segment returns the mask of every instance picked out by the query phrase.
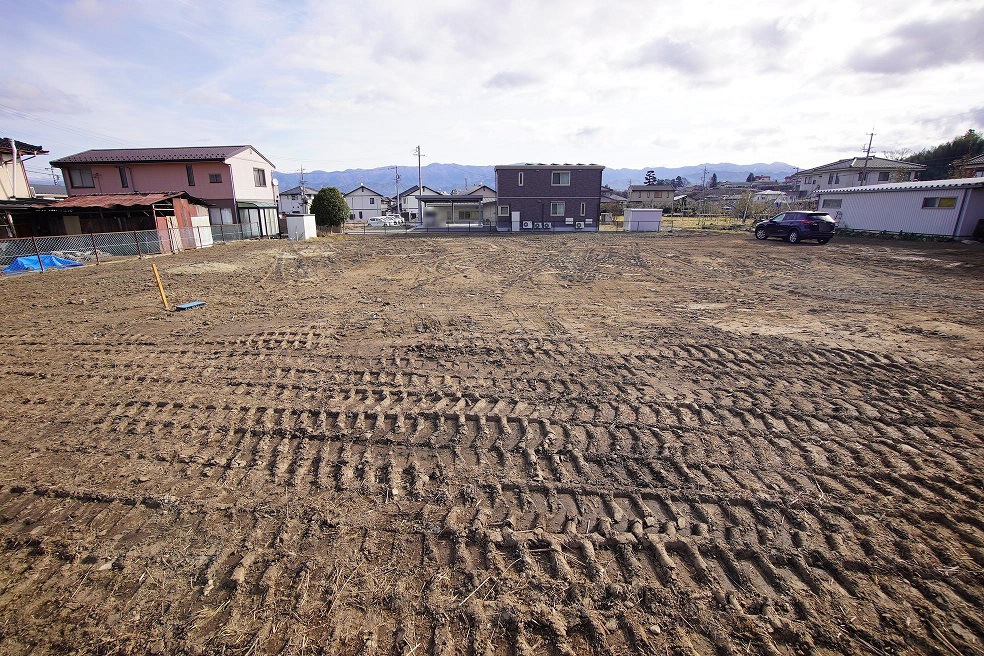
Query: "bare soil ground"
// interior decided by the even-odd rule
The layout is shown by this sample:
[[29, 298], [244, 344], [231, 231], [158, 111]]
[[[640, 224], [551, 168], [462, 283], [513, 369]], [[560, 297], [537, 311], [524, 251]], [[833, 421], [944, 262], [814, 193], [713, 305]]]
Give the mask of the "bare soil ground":
[[673, 235], [572, 235], [325, 239], [310, 243], [252, 242], [156, 258], [173, 301], [206, 300], [206, 309], [172, 314], [162, 311], [146, 260], [0, 280], [2, 362], [0, 380], [0, 650], [4, 654], [859, 654], [972, 654], [984, 650], [984, 373], [984, 251], [978, 246], [839, 240], [825, 246], [756, 242], [749, 235], [677, 233]]

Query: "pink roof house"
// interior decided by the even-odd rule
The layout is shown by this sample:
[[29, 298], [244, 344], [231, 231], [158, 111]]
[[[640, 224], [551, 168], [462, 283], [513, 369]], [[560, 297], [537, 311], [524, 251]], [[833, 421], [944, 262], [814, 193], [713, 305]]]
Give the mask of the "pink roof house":
[[51, 165], [61, 168], [69, 196], [81, 195], [183, 191], [212, 205], [208, 210], [212, 224], [254, 224], [260, 236], [278, 234], [277, 194], [272, 176], [276, 166], [250, 145], [232, 146], [197, 146], [193, 147], [89, 150], [52, 161]]

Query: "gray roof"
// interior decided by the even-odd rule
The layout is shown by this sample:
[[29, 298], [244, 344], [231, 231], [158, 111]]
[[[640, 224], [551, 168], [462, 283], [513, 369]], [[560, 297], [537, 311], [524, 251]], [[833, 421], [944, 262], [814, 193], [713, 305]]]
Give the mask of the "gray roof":
[[949, 189], [984, 187], [984, 178], [960, 178], [956, 179], [890, 183], [842, 188], [820, 189], [815, 193], [825, 195], [835, 195], [843, 193], [874, 192], [885, 191], [916, 190]]
[[[279, 195], [283, 196], [284, 195], [301, 194], [301, 188], [302, 187], [298, 186], [284, 191], [281, 191]], [[304, 193], [309, 194], [317, 194], [319, 191], [306, 186], [302, 189], [304, 189]]]
[[12, 152], [12, 145], [16, 145], [19, 154], [48, 154], [48, 151], [44, 150], [43, 147], [29, 144], [7, 137], [0, 137], [0, 149], [4, 152]]
[[[799, 171], [796, 175], [815, 174], [848, 170], [875, 169], [901, 170], [912, 171], [921, 171], [925, 169], [924, 165], [872, 156], [868, 158], [863, 157], [847, 158], [809, 169]], [[864, 165], [867, 159], [867, 167]]]
[[355, 188], [350, 191], [343, 194], [343, 196], [347, 196], [363, 188], [377, 195], [385, 198], [386, 196], [370, 188], [364, 184], [360, 184], [359, 186]]
[[64, 184], [36, 184], [32, 183], [30, 186], [34, 189], [36, 195], [52, 195], [67, 196], [68, 194]]
[[480, 195], [466, 195], [462, 194], [446, 195], [422, 195], [420, 198], [422, 202], [430, 204], [466, 203], [467, 204], [472, 204], [484, 202], [484, 197]]
[[273, 167], [274, 165], [254, 148], [249, 145], [237, 145], [233, 146], [205, 146], [154, 148], [120, 149], [93, 149], [51, 161], [51, 165], [70, 164], [104, 164], [127, 163], [211, 161], [223, 161], [244, 151], [251, 148]]
[[[412, 186], [399, 194], [401, 198], [410, 195], [416, 195], [418, 188], [417, 184]], [[425, 191], [431, 188], [424, 184], [423, 189]], [[431, 191], [435, 191], [435, 193], [439, 194], [443, 193], [439, 191], [431, 189]]]
[[976, 156], [968, 160], [965, 165], [979, 165], [984, 164], [984, 153]]
[[505, 169], [519, 169], [532, 168], [536, 169], [541, 168], [555, 168], [578, 169], [596, 169], [600, 170], [606, 167], [603, 165], [592, 164], [548, 163], [522, 163], [520, 164], [497, 165], [493, 168], [496, 170]]
[[488, 189], [494, 193], [495, 189], [488, 185], [483, 183], [482, 183], [471, 186], [462, 193], [467, 194], [465, 195], [472, 194], [484, 188]]
[[629, 191], [672, 191], [676, 189], [671, 185], [630, 185]]

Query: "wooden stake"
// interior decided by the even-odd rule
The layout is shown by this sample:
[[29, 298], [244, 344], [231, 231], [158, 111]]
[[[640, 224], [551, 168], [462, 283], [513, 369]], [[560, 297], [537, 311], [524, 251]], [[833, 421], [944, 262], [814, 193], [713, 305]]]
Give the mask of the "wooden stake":
[[171, 311], [171, 308], [168, 302], [162, 283], [160, 276], [155, 263], [152, 263], [152, 268], [159, 290], [164, 306], [167, 311]]

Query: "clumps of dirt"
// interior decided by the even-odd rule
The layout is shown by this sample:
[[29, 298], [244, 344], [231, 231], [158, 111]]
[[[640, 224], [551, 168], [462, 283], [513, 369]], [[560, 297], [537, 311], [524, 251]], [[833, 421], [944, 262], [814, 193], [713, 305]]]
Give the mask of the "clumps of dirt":
[[199, 262], [180, 266], [167, 269], [165, 273], [186, 275], [187, 274], [195, 274], [200, 275], [218, 273], [232, 273], [240, 269], [240, 266], [224, 262], [209, 261], [205, 262]]

